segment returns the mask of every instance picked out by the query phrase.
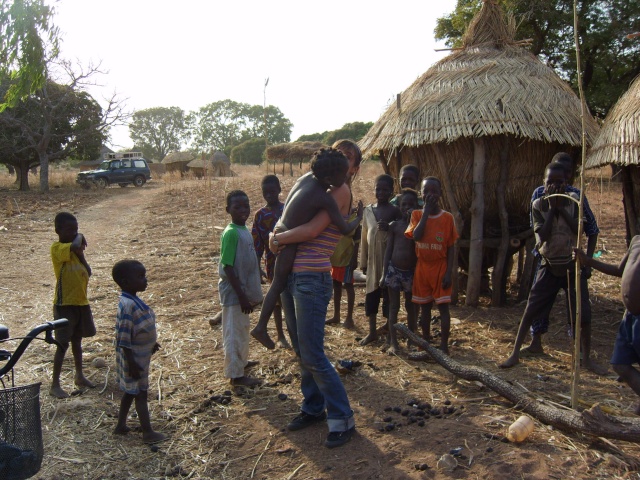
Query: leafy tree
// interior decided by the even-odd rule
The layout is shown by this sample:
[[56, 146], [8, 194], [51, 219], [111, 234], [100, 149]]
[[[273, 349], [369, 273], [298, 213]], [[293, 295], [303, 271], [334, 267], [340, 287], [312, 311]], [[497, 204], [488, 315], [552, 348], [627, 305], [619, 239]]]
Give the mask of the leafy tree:
[[0, 4], [0, 75], [9, 77], [9, 86], [4, 93], [0, 105], [0, 111], [33, 93], [44, 85], [46, 78], [47, 48], [51, 57], [56, 57], [58, 50], [58, 29], [52, 25], [53, 8], [45, 5], [43, 0], [3, 0]]
[[252, 138], [231, 149], [230, 160], [232, 163], [258, 165], [262, 162], [265, 149], [265, 145], [264, 138]]
[[328, 131], [300, 136], [297, 141], [318, 141], [331, 146], [336, 140], [343, 139], [350, 139], [357, 142], [365, 136], [369, 129], [373, 126], [373, 122], [353, 122], [344, 124], [340, 129]]
[[324, 137], [328, 132], [324, 132], [322, 133], [316, 133], [304, 135], [300, 136], [296, 141], [300, 142], [307, 141], [318, 142], [322, 142]]
[[129, 125], [130, 136], [136, 146], [146, 158], [161, 160], [171, 151], [180, 151], [188, 134], [186, 116], [183, 110], [178, 107], [156, 107], [135, 112]]
[[[603, 117], [628, 88], [630, 83], [640, 72], [640, 42], [627, 39], [625, 35], [640, 30], [640, 3], [626, 0], [586, 0], [578, 2], [579, 32], [585, 97], [592, 112]], [[577, 90], [577, 78], [575, 50], [573, 39], [573, 0], [502, 0], [505, 10], [514, 15], [519, 24], [517, 34], [519, 39], [532, 39], [530, 50], [553, 68]], [[482, 0], [458, 0], [455, 10], [449, 15], [438, 19], [435, 34], [436, 39], [443, 40], [450, 47], [460, 46], [462, 36], [471, 19], [481, 6]]]
[[273, 144], [289, 142], [293, 125], [276, 106], [268, 105], [265, 110], [261, 105], [254, 105], [249, 108], [248, 113], [247, 133], [252, 137], [264, 139], [264, 125], [266, 116], [267, 133], [269, 144]]

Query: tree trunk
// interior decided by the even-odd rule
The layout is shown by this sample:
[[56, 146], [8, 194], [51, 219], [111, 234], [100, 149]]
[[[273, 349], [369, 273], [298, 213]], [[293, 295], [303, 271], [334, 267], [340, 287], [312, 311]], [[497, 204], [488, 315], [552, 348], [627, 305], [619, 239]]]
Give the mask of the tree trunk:
[[403, 324], [396, 324], [395, 328], [403, 335], [425, 350], [440, 365], [453, 374], [468, 381], [478, 381], [490, 389], [512, 402], [517, 410], [523, 411], [544, 423], [566, 431], [574, 431], [593, 436], [636, 442], [640, 442], [640, 419], [625, 417], [617, 417], [605, 414], [597, 404], [587, 410], [580, 413], [570, 410], [563, 410], [553, 406], [545, 404], [543, 400], [534, 397], [527, 392], [480, 367], [464, 365], [454, 360], [411, 331]]
[[500, 154], [500, 176], [496, 193], [501, 229], [501, 239], [496, 262], [493, 268], [492, 275], [492, 306], [497, 307], [502, 306], [504, 299], [502, 298], [503, 290], [503, 274], [505, 267], [509, 245], [508, 213], [506, 208], [505, 197], [505, 192], [508, 176], [508, 139], [505, 135], [503, 139], [503, 145]]
[[29, 168], [29, 164], [30, 163], [26, 162], [16, 167], [16, 182], [19, 186], [19, 191], [29, 191], [30, 189], [28, 179]]
[[40, 192], [44, 193], [49, 191], [49, 161], [48, 154], [45, 149], [45, 151], [39, 151], [38, 153], [40, 164]]
[[483, 138], [474, 138], [473, 179], [473, 197], [470, 210], [471, 216], [470, 242], [469, 257], [469, 265], [466, 292], [466, 305], [474, 307], [478, 306], [481, 287], [483, 244], [484, 200], [484, 179], [486, 159], [485, 147]]

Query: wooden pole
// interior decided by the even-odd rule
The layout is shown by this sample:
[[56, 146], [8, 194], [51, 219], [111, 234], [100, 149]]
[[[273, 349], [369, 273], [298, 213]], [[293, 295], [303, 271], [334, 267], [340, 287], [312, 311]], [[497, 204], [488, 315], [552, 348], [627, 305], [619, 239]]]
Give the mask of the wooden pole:
[[478, 306], [480, 293], [482, 269], [483, 241], [484, 203], [484, 191], [486, 156], [485, 146], [483, 137], [473, 139], [474, 150], [473, 165], [473, 197], [470, 210], [471, 216], [470, 243], [469, 256], [469, 265], [465, 305], [474, 307]]
[[[269, 82], [269, 77], [265, 81], [263, 95], [263, 124], [264, 128], [265, 146], [265, 156], [266, 172], [268, 175], [269, 171], [268, 159], [266, 155], [266, 151], [268, 147], [268, 133], [266, 119], [266, 88]], [[274, 175], [275, 173], [275, 159], [274, 161]]]
[[507, 213], [505, 198], [505, 192], [508, 176], [508, 137], [505, 136], [500, 154], [500, 175], [496, 193], [501, 229], [501, 239], [496, 262], [492, 274], [492, 306], [499, 307], [502, 303], [502, 290], [504, 270], [508, 252], [509, 246], [508, 211]]
[[[574, 27], [574, 39], [576, 52], [577, 74], [577, 81], [579, 90], [581, 107], [581, 115], [582, 141], [580, 183], [580, 194], [579, 203], [577, 247], [581, 249], [581, 240], [583, 228], [584, 167], [586, 160], [586, 130], [585, 126], [586, 118], [586, 107], [582, 83], [582, 77], [578, 27], [577, 0], [573, 0], [573, 5]], [[571, 390], [571, 400], [573, 409], [577, 409], [579, 404], [578, 391], [580, 374], [581, 344], [581, 317], [582, 313], [581, 302], [582, 295], [581, 288], [581, 270], [579, 261], [576, 258], [575, 281], [575, 290], [576, 308], [574, 331], [574, 352], [573, 375]]]

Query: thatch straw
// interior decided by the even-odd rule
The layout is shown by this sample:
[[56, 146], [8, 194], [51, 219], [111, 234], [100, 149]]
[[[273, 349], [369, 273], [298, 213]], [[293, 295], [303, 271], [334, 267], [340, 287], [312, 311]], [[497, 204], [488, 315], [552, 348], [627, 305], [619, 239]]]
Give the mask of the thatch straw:
[[311, 157], [314, 152], [322, 148], [326, 148], [327, 146], [320, 142], [315, 142], [306, 141], [302, 142], [296, 142], [277, 144], [268, 147], [266, 151], [267, 158], [271, 160], [292, 161], [296, 161]]
[[[501, 135], [511, 135], [519, 138], [577, 146], [581, 144], [580, 101], [568, 85], [552, 70], [514, 40], [514, 27], [505, 21], [500, 7], [491, 2], [486, 2], [472, 22], [464, 38], [464, 48], [451, 54], [433, 66], [401, 94], [400, 109], [394, 102], [360, 142], [365, 158], [380, 152], [391, 152], [406, 148], [441, 142], [450, 143], [462, 137], [475, 137]], [[590, 117], [587, 122], [587, 143], [591, 143], [598, 129], [596, 122]]]
[[178, 152], [174, 151], [167, 154], [161, 163], [165, 164], [180, 163], [187, 163], [197, 157], [193, 153], [189, 152]]
[[588, 154], [585, 167], [590, 168], [598, 167], [609, 164], [613, 164], [621, 166], [640, 165], [640, 78], [637, 78], [626, 93], [622, 96], [608, 114], [601, 129]]

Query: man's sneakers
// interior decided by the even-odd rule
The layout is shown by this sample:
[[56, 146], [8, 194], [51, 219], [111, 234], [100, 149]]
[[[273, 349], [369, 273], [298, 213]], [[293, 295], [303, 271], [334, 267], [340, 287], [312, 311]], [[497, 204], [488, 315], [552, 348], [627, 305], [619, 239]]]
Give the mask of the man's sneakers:
[[313, 415], [302, 412], [297, 416], [289, 423], [287, 427], [289, 431], [295, 431], [300, 430], [315, 424], [322, 422], [326, 420], [326, 412], [323, 412], [319, 415]]
[[331, 432], [329, 433], [325, 442], [325, 447], [330, 448], [334, 448], [339, 447], [349, 442], [353, 435], [355, 431], [355, 426], [345, 431], [339, 432]]

